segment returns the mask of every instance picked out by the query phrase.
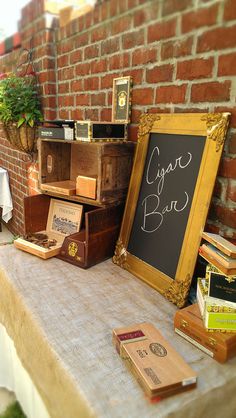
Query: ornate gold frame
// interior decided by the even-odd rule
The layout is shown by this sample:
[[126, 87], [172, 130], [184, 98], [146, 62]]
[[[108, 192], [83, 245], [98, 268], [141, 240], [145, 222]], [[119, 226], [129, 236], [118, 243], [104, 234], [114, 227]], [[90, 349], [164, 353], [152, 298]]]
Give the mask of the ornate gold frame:
[[[185, 305], [190, 286], [201, 239], [201, 234], [204, 228], [212, 193], [223, 148], [224, 141], [229, 121], [229, 113], [215, 114], [145, 114], [141, 116], [135, 159], [123, 219], [119, 238], [117, 243], [113, 262], [126, 269], [156, 289], [169, 300], [181, 308]], [[182, 134], [186, 135], [205, 136], [206, 139], [191, 207], [183, 240], [178, 264], [174, 280], [127, 251], [130, 236], [135, 214], [145, 163], [149, 142], [150, 133]]]

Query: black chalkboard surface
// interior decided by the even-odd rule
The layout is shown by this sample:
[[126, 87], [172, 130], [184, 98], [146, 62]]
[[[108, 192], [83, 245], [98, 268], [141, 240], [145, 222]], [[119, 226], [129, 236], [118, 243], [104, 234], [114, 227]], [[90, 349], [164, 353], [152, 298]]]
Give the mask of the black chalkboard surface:
[[187, 223], [203, 153], [206, 137], [202, 136], [156, 133], [151, 133], [137, 205], [127, 250], [133, 255], [174, 279], [177, 267]]

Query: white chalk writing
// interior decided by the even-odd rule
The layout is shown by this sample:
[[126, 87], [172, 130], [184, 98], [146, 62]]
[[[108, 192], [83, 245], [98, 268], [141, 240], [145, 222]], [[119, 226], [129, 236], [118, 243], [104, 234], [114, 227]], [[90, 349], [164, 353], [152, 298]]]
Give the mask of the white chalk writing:
[[143, 223], [141, 228], [144, 232], [151, 233], [160, 228], [163, 223], [165, 214], [172, 212], [182, 212], [187, 206], [189, 202], [189, 196], [187, 192], [183, 191], [182, 201], [172, 200], [165, 206], [161, 209], [161, 195], [164, 187], [166, 175], [175, 172], [178, 168], [185, 169], [192, 162], [192, 155], [189, 151], [185, 155], [181, 155], [173, 161], [168, 163], [166, 167], [161, 167], [159, 162], [160, 152], [159, 148], [155, 146], [152, 152], [147, 167], [146, 177], [145, 179], [147, 184], [150, 185], [155, 184], [156, 188], [156, 193], [152, 193], [146, 196], [142, 201], [143, 211]]

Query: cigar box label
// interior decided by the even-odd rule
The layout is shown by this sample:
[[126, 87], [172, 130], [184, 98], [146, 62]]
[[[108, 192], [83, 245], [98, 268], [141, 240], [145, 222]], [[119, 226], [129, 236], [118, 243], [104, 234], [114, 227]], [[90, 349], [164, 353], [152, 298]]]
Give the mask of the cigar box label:
[[231, 276], [226, 276], [222, 274], [216, 272], [210, 271], [209, 274], [209, 286], [208, 295], [217, 298], [236, 303], [236, 278]]
[[236, 331], [236, 314], [234, 313], [220, 313], [210, 312], [206, 311], [204, 315], [204, 324], [207, 328], [211, 329], [215, 329], [217, 330], [219, 329]]
[[118, 334], [117, 337], [120, 341], [125, 342], [131, 342], [138, 339], [145, 337], [144, 333], [140, 330], [135, 330], [137, 331], [127, 332], [129, 333]]

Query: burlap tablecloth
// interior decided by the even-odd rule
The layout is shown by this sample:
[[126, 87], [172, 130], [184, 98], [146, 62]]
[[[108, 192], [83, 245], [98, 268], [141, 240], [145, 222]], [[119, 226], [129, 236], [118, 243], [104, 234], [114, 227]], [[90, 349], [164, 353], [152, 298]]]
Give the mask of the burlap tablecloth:
[[[235, 417], [236, 403], [236, 357], [222, 366], [173, 332], [173, 316], [177, 308], [166, 300], [157, 292], [108, 260], [88, 270], [83, 270], [55, 258], [45, 261], [16, 249], [12, 246], [0, 247], [0, 320], [14, 341], [18, 355], [41, 395], [52, 418], [72, 418], [97, 417], [111, 418], [192, 417]], [[198, 384], [196, 389], [169, 398], [155, 405], [149, 404], [139, 386], [117, 354], [111, 340], [113, 328], [127, 325], [148, 320], [154, 324], [198, 373]]]

